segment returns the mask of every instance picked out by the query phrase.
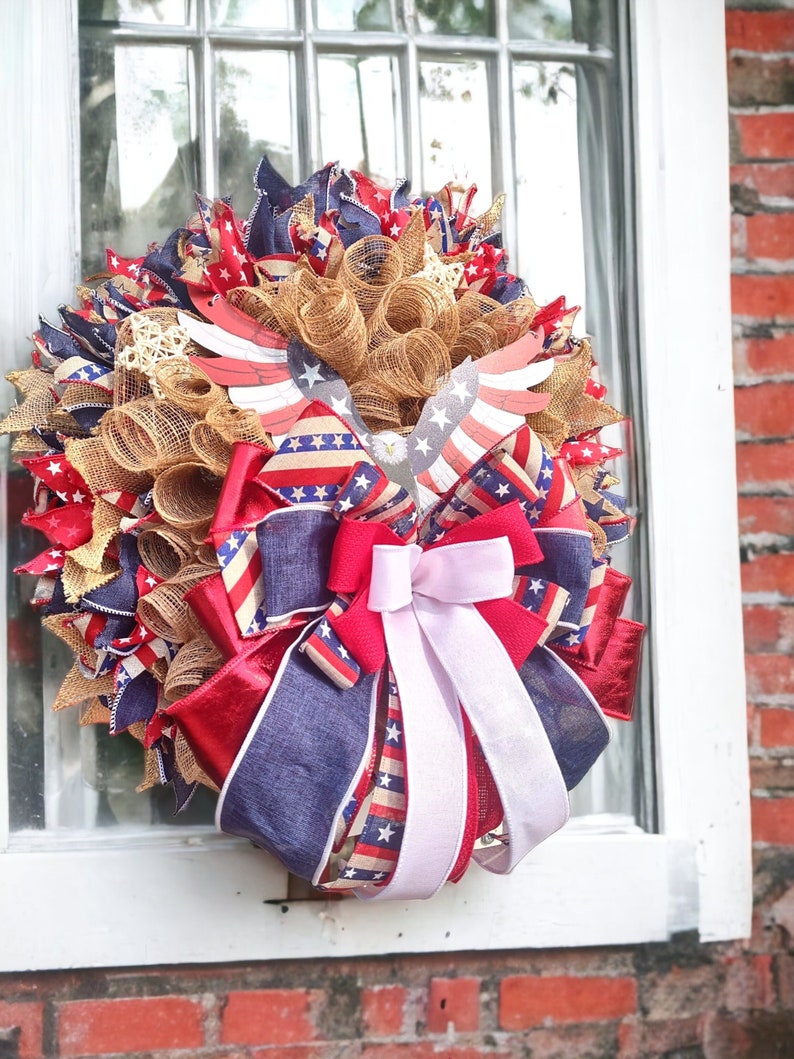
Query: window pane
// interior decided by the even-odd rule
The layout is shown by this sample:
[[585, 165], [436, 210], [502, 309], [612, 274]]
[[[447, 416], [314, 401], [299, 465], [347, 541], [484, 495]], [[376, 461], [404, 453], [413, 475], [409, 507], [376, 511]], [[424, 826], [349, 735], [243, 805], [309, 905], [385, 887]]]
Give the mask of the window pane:
[[299, 177], [292, 98], [293, 94], [293, 59], [288, 53], [277, 51], [250, 51], [227, 50], [216, 53], [215, 73], [217, 98], [216, 113], [219, 160], [219, 192], [231, 196], [237, 212], [244, 216], [254, 202], [252, 175], [262, 155], [267, 153], [276, 167], [287, 178], [297, 182]]
[[419, 31], [423, 33], [454, 34], [493, 36], [495, 31], [494, 0], [466, 0], [465, 4], [457, 0], [416, 0], [415, 6]]
[[515, 64], [513, 74], [513, 98], [515, 113], [516, 206], [518, 221], [517, 251], [512, 265], [527, 283], [535, 299], [545, 304], [563, 293], [570, 304], [584, 304], [585, 276], [577, 118], [576, 70], [569, 64], [523, 62]]
[[508, 5], [508, 24], [511, 38], [545, 40], [572, 40], [571, 9], [570, 0], [516, 0]]
[[100, 21], [134, 23], [149, 25], [185, 25], [188, 20], [188, 0], [79, 0], [79, 16], [81, 21]]
[[450, 180], [464, 187], [476, 182], [479, 190], [478, 205], [484, 209], [490, 202], [492, 195], [491, 150], [491, 130], [487, 68], [483, 61], [424, 61], [420, 63], [420, 110], [422, 153], [421, 188], [426, 193], [436, 192]]
[[347, 30], [352, 29], [376, 31], [385, 31], [394, 30], [391, 0], [314, 0], [315, 23], [318, 28], [326, 30]]
[[396, 152], [395, 115], [397, 111], [398, 83], [398, 64], [395, 58], [387, 56], [360, 57], [356, 56], [320, 56], [318, 63], [322, 162], [341, 160], [346, 167], [358, 169], [377, 179], [393, 182], [399, 168]]
[[192, 57], [189, 49], [181, 46], [116, 45], [85, 39], [81, 45], [81, 169], [83, 269], [87, 274], [105, 267], [105, 248], [110, 245], [124, 254], [139, 255], [151, 241], [165, 236], [174, 228], [174, 218], [183, 218], [198, 180], [189, 87], [192, 76]]
[[268, 0], [267, 4], [259, 0], [210, 0], [210, 14], [212, 25], [220, 27], [285, 28], [291, 28], [293, 23], [292, 15], [293, 5], [289, 0]]

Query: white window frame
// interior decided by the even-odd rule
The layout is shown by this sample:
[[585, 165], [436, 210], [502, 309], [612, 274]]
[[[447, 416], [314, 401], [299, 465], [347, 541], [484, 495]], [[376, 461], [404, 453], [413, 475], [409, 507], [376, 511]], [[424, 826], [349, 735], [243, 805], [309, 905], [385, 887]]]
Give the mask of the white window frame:
[[[494, 879], [477, 869], [430, 901], [372, 907], [356, 901], [286, 901], [286, 873], [267, 855], [227, 838], [126, 839], [115, 831], [100, 844], [75, 835], [65, 844], [20, 847], [9, 835], [4, 722], [0, 722], [0, 970], [211, 962], [429, 951], [623, 944], [664, 940], [677, 931], [696, 928], [705, 942], [750, 935], [751, 863], [732, 390], [729, 273], [728, 135], [723, 0], [628, 0], [632, 16], [638, 229], [639, 302], [651, 551], [652, 640], [659, 834], [629, 828], [612, 832], [593, 817], [575, 822], [534, 851], [510, 877]], [[5, 107], [0, 186], [16, 190], [16, 207], [6, 213], [6, 262], [0, 334], [6, 364], [21, 363], [39, 310], [53, 316], [57, 303], [70, 297], [77, 274], [76, 1], [8, 0], [0, 6], [0, 73]]]

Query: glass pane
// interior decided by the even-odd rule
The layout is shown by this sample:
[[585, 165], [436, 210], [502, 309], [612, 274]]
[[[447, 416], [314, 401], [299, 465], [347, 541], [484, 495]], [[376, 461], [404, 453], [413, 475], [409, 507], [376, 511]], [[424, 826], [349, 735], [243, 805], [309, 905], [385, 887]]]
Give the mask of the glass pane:
[[188, 20], [188, 0], [79, 0], [79, 16], [81, 21], [96, 21], [119, 22], [150, 25], [186, 25]]
[[292, 17], [293, 5], [289, 0], [268, 0], [267, 4], [259, 0], [210, 0], [210, 14], [212, 25], [220, 27], [245, 27], [269, 29], [276, 28], [292, 28], [293, 21]]
[[388, 31], [394, 29], [391, 0], [316, 0], [314, 7], [316, 27], [325, 30], [351, 30]]
[[494, 0], [420, 0], [416, 0], [415, 5], [418, 30], [423, 33], [453, 34], [493, 36], [495, 32]]
[[340, 160], [345, 167], [357, 169], [390, 185], [398, 174], [399, 165], [396, 154], [395, 114], [397, 110], [398, 86], [398, 63], [394, 57], [320, 56], [318, 63], [322, 162]]
[[[546, 303], [564, 293], [569, 304], [583, 305], [585, 298], [585, 274], [577, 116], [576, 70], [569, 64], [523, 62], [515, 64], [513, 75], [513, 98], [515, 114], [515, 144], [517, 229], [516, 248], [512, 266], [527, 283], [536, 301]], [[584, 324], [582, 313], [578, 322]]]
[[549, 41], [574, 41], [586, 43], [592, 46], [601, 45], [614, 46], [614, 4], [599, 0], [511, 0], [507, 5], [509, 34], [512, 39], [525, 39]]
[[219, 193], [232, 196], [237, 213], [246, 216], [254, 200], [253, 173], [262, 155], [268, 154], [276, 168], [289, 180], [298, 183], [299, 173], [293, 104], [293, 59], [286, 51], [217, 51], [215, 70], [217, 98], [216, 120], [218, 133]]
[[422, 156], [421, 188], [426, 193], [434, 193], [451, 180], [462, 188], [476, 182], [479, 191], [476, 205], [484, 210], [492, 199], [491, 146], [491, 127], [487, 67], [484, 61], [458, 60], [445, 62], [427, 61], [420, 62], [420, 109]]
[[198, 187], [197, 148], [192, 133], [193, 124], [190, 96], [192, 57], [188, 48], [178, 46], [117, 45], [86, 39], [81, 42], [81, 184], [83, 269], [86, 275], [105, 267], [105, 248], [110, 246], [126, 255], [139, 256], [152, 241], [165, 237], [189, 212], [193, 191]]

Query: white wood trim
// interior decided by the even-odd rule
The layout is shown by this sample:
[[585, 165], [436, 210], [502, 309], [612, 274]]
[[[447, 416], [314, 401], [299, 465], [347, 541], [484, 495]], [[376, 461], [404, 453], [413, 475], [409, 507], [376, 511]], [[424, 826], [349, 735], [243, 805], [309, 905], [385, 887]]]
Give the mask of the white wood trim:
[[[372, 908], [353, 901], [262, 903], [284, 894], [284, 871], [265, 855], [239, 843], [191, 837], [145, 847], [107, 842], [24, 850], [22, 837], [0, 857], [0, 969], [158, 964], [447, 950], [618, 944], [663, 940], [676, 931], [698, 926], [704, 940], [749, 934], [750, 888], [749, 826], [733, 449], [728, 286], [727, 131], [722, 0], [634, 0], [640, 238], [641, 317], [647, 410], [653, 549], [653, 652], [658, 723], [661, 835], [595, 833], [591, 825], [572, 826], [540, 847], [508, 878], [496, 879], [476, 870], [426, 904]], [[0, 75], [3, 79], [3, 142], [15, 146], [0, 157], [2, 186], [16, 189], [6, 235], [16, 260], [5, 276], [13, 295], [3, 301], [0, 335], [8, 362], [25, 353], [23, 335], [34, 326], [37, 313], [70, 296], [76, 275], [76, 131], [75, 0], [6, 0], [0, 6]], [[0, 771], [0, 812], [6, 779]]]
[[642, 364], [646, 394], [652, 570], [653, 658], [657, 730], [660, 825], [665, 834], [691, 842], [698, 851], [702, 939], [712, 940], [750, 935], [751, 887], [749, 796], [736, 493], [733, 390], [731, 359], [729, 153], [723, 0], [638, 0], [633, 4], [636, 51], [635, 72]]
[[[460, 884], [447, 886], [433, 901], [380, 905], [378, 909], [357, 900], [284, 902], [272, 899], [274, 862], [251, 847], [218, 850], [194, 845], [179, 855], [115, 849], [61, 853], [6, 854], [0, 876], [0, 908], [15, 908], [22, 892], [33, 915], [5, 915], [0, 930], [0, 970], [215, 962], [306, 957], [352, 956], [404, 952], [622, 944], [665, 940], [672, 930], [692, 928], [696, 920], [696, 896], [689, 891], [680, 851], [664, 837], [640, 834], [578, 834], [574, 831], [555, 836], [530, 855], [511, 876], [497, 878], [473, 867]], [[46, 882], [46, 897], [32, 898], [29, 887], [36, 878]]]

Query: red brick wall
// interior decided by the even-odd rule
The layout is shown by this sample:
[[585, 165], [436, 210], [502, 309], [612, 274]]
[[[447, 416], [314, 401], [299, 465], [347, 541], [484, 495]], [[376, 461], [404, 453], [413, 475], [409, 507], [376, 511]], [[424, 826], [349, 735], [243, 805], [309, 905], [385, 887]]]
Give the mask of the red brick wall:
[[735, 347], [740, 516], [742, 537], [755, 854], [756, 911], [752, 938], [746, 943], [702, 945], [688, 935], [668, 944], [593, 950], [464, 954], [330, 962], [281, 962], [242, 967], [72, 972], [0, 977], [0, 1059], [118, 1055], [290, 1059], [365, 1059], [501, 1057], [631, 1059], [666, 1056], [670, 1059], [769, 1059], [794, 1055], [794, 614], [794, 46], [794, 10], [765, 1], [728, 2], [727, 23], [732, 119]]

